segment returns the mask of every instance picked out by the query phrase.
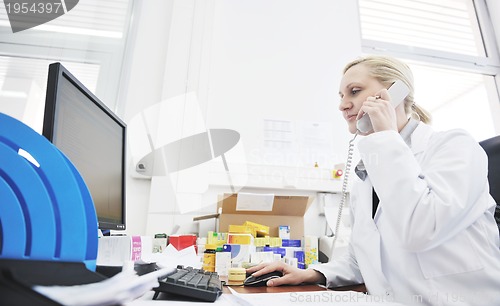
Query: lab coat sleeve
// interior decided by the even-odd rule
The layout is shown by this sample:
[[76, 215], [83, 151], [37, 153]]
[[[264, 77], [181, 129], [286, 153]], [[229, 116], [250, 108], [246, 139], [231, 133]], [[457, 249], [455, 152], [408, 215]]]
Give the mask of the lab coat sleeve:
[[327, 263], [311, 265], [307, 268], [313, 269], [321, 273], [325, 276], [326, 280], [326, 287], [330, 288], [342, 286], [353, 285], [360, 284], [364, 282], [362, 277], [350, 243], [349, 242], [348, 250], [343, 256], [333, 260]]
[[418, 161], [416, 157], [396, 131], [385, 131], [372, 134], [360, 141], [358, 147], [368, 173], [380, 200], [380, 204], [386, 221], [398, 235], [402, 247], [411, 251], [424, 251], [439, 245], [476, 221], [488, 208], [485, 201], [478, 201], [487, 188], [487, 156], [476, 141], [463, 130], [453, 130], [448, 132], [435, 133], [430, 138]]

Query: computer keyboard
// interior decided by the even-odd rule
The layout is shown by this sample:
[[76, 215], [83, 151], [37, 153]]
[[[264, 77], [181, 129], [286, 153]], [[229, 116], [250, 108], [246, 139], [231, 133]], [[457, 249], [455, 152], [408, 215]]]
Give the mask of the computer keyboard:
[[222, 294], [222, 286], [223, 284], [216, 272], [208, 272], [190, 267], [177, 266], [177, 269], [173, 273], [159, 279], [160, 286], [153, 289], [155, 292], [153, 300], [157, 299], [159, 293], [163, 292], [180, 295], [199, 300], [213, 302]]

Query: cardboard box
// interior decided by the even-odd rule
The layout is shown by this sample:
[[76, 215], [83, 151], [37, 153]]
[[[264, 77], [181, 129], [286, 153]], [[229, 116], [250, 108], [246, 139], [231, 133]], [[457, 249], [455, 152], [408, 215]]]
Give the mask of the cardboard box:
[[214, 217], [218, 218], [218, 232], [228, 232], [229, 225], [242, 224], [246, 221], [262, 224], [270, 227], [270, 237], [278, 237], [279, 226], [286, 225], [290, 226], [290, 235], [291, 239], [302, 239], [304, 235], [304, 215], [312, 202], [313, 198], [306, 196], [275, 196], [271, 211], [264, 211], [236, 210], [237, 194], [225, 194], [218, 203], [218, 214], [194, 218], [195, 221]]

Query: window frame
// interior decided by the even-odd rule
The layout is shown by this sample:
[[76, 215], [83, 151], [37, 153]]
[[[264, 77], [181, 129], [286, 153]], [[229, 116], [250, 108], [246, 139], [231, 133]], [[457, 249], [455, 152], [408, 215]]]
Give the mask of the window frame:
[[119, 88], [121, 80], [120, 76], [123, 69], [123, 62], [129, 38], [131, 23], [133, 19], [133, 6], [134, 0], [127, 0], [126, 18], [121, 38], [103, 37], [99, 35], [69, 33], [59, 32], [55, 30], [42, 30], [35, 28], [13, 34], [8, 22], [0, 23], [0, 55], [5, 57], [22, 58], [60, 62], [69, 62], [94, 64], [100, 66], [97, 78], [95, 92], [112, 110], [116, 111], [118, 107]]
[[[367, 39], [361, 38], [361, 48], [363, 53], [370, 54], [384, 54], [394, 56], [399, 58], [427, 64], [446, 69], [475, 73], [493, 77], [495, 82], [485, 82], [487, 93], [490, 98], [491, 111], [495, 117], [500, 117], [500, 54], [488, 8], [485, 0], [470, 0], [470, 4], [475, 11], [480, 33], [482, 38], [486, 56], [473, 56], [424, 48]], [[500, 135], [500, 125], [499, 120], [494, 120], [495, 133]], [[360, 28], [362, 28], [360, 17]]]

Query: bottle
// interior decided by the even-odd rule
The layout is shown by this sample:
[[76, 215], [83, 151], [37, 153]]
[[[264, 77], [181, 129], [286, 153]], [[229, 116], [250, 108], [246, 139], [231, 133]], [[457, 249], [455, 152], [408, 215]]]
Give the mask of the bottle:
[[211, 272], [215, 272], [215, 261], [216, 245], [212, 244], [206, 244], [203, 259], [203, 263], [202, 267], [204, 271]]

